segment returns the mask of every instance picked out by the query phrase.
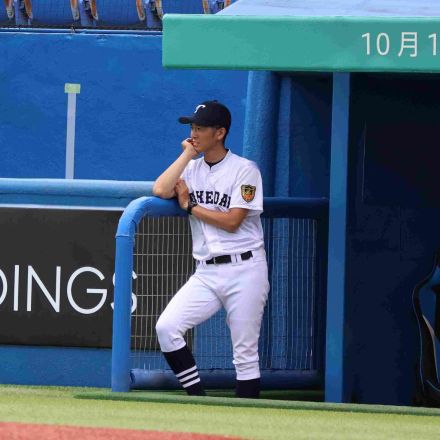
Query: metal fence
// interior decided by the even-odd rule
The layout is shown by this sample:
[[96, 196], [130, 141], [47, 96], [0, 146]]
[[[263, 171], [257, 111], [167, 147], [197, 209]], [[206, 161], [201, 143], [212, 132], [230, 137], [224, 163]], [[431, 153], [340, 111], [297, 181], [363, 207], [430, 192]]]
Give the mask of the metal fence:
[[[316, 383], [320, 381], [323, 353], [323, 308], [325, 292], [325, 260], [327, 217], [325, 200], [285, 199], [266, 198], [263, 223], [271, 289], [263, 320], [259, 351], [263, 380], [266, 372], [270, 375], [270, 387], [277, 387], [277, 373], [281, 378], [279, 384], [286, 385], [286, 377], [290, 386]], [[115, 314], [116, 321], [118, 297], [124, 294], [118, 281], [121, 271], [127, 271], [127, 259], [131, 261], [130, 281], [136, 303], [132, 307], [130, 334], [125, 369], [131, 371], [131, 387], [141, 388], [162, 387], [173, 387], [173, 377], [160, 352], [154, 329], [157, 319], [169, 300], [194, 272], [194, 264], [191, 254], [191, 236], [187, 218], [173, 215], [181, 212], [173, 203], [153, 198], [134, 202], [139, 206], [135, 210], [128, 208], [129, 216], [137, 218], [128, 222], [132, 232], [122, 234], [121, 238], [131, 237], [133, 246], [122, 264], [116, 259]], [[205, 383], [209, 386], [211, 375], [216, 386], [228, 386], [233, 378], [232, 349], [224, 312], [222, 311], [187, 334], [187, 341], [192, 349]], [[118, 234], [120, 236], [123, 223], [122, 218]], [[119, 349], [114, 344], [114, 353]], [[118, 328], [115, 322], [114, 331]]]

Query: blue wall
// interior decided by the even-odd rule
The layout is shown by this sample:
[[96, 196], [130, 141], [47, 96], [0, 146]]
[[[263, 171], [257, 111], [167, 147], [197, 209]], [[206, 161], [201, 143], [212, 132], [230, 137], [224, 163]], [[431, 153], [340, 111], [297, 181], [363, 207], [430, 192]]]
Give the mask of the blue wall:
[[153, 180], [180, 152], [180, 141], [188, 135], [187, 127], [176, 122], [179, 115], [191, 113], [199, 102], [206, 99], [218, 99], [229, 106], [234, 116], [228, 146], [235, 152], [242, 153], [242, 146], [247, 77], [247, 72], [203, 71], [176, 71], [163, 69], [161, 62], [161, 34], [66, 33], [60, 32], [0, 32], [0, 145], [2, 156], [0, 163], [0, 177], [63, 178], [65, 174], [67, 96], [64, 92], [64, 83], [81, 83], [81, 92], [77, 97], [75, 179]]
[[66, 386], [80, 386], [109, 387], [111, 379], [111, 349], [94, 349], [78, 348], [14, 346], [10, 346], [0, 346], [0, 356], [3, 361], [0, 370], [0, 383], [5, 384], [35, 385]]
[[[0, 149], [2, 153], [0, 164], [0, 177], [31, 178], [64, 178], [66, 141], [67, 96], [64, 92], [64, 83], [81, 83], [81, 92], [77, 97], [75, 179], [143, 180], [153, 180], [181, 151], [180, 142], [188, 133], [188, 127], [177, 123], [178, 116], [191, 113], [199, 102], [206, 99], [219, 99], [231, 108], [233, 120], [227, 146], [241, 155], [246, 97], [247, 72], [200, 71], [181, 71], [163, 70], [161, 62], [161, 34], [78, 33], [50, 32], [0, 32]], [[2, 358], [9, 359], [0, 370], [0, 383], [110, 386], [110, 351], [66, 348], [0, 347]], [[10, 194], [3, 198], [3, 203], [24, 202], [14, 189]], [[44, 204], [53, 202], [46, 197], [51, 184], [43, 182], [44, 189], [39, 201]], [[94, 203], [86, 197], [80, 204]]]

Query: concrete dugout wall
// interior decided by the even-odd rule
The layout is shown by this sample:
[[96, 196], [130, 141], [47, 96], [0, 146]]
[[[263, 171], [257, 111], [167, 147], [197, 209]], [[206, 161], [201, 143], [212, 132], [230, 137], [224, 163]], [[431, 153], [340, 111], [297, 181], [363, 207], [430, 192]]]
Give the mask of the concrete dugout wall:
[[242, 147], [247, 77], [247, 72], [197, 71], [164, 70], [161, 63], [162, 34], [146, 33], [118, 34], [109, 32], [75, 33], [58, 31], [24, 32], [2, 31], [0, 36], [0, 147], [2, 154], [0, 177], [53, 178], [64, 178], [66, 157], [67, 97], [65, 83], [81, 84], [81, 90], [76, 99], [75, 178], [85, 179], [138, 180], [154, 180], [179, 152], [181, 139], [188, 135], [188, 127], [177, 123], [178, 116], [192, 112], [199, 102], [206, 99], [217, 99], [229, 105], [233, 115], [233, 122], [228, 142], [231, 149], [240, 154]]

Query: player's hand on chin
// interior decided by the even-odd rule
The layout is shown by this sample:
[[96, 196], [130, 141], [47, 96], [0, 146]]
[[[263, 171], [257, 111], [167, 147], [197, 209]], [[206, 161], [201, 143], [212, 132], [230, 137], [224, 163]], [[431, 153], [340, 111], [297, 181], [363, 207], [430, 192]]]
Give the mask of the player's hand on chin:
[[183, 140], [181, 144], [184, 152], [186, 154], [192, 159], [197, 157], [199, 153], [194, 145], [194, 141], [190, 138], [186, 138], [188, 139]]
[[179, 179], [175, 185], [175, 189], [180, 207], [185, 210], [188, 208], [189, 196], [189, 191], [187, 186], [184, 180], [183, 179]]

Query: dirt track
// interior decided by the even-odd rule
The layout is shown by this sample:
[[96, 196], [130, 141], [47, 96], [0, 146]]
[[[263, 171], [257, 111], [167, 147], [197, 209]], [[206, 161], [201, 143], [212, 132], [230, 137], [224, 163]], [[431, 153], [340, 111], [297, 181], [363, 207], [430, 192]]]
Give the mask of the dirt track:
[[16, 423], [0, 423], [0, 440], [223, 440], [227, 439], [232, 440], [241, 440], [236, 437], [201, 434], [191, 433], [169, 432], [101, 428], [78, 427], [66, 426]]

